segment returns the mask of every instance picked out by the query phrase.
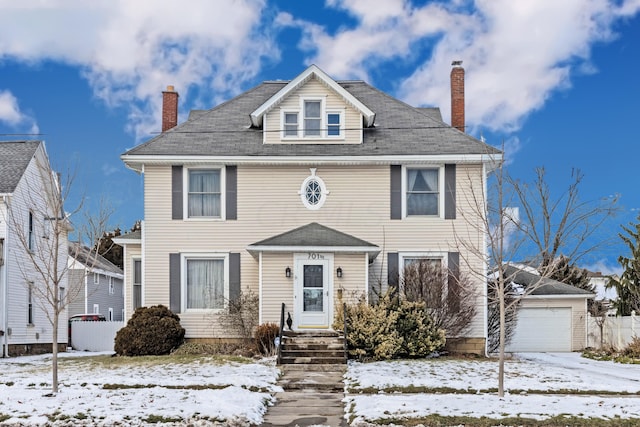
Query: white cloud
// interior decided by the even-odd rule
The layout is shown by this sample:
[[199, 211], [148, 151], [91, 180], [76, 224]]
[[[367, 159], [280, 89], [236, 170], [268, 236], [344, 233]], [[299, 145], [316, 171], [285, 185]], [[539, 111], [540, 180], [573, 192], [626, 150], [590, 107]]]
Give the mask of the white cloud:
[[208, 0], [192, 0], [186, 4], [168, 0], [129, 1], [125, 0], [96, 0], [89, 2], [78, 0], [23, 0], [19, 2], [0, 0], [0, 58], [36, 63], [43, 60], [52, 60], [80, 66], [98, 98], [110, 106], [124, 106], [128, 108], [131, 128], [139, 138], [160, 130], [161, 91], [168, 85], [174, 85], [181, 95], [182, 102], [187, 97], [198, 97], [188, 101], [195, 104], [206, 98], [206, 104], [238, 93], [242, 88], [242, 84], [257, 75], [265, 58], [278, 58], [278, 50], [263, 29], [262, 15], [266, 0], [228, 0], [212, 2]]
[[35, 134], [39, 133], [39, 128], [34, 118], [27, 114], [21, 111], [16, 97], [9, 91], [0, 91], [0, 121], [13, 128], [25, 133]]
[[640, 9], [640, 0], [630, 0], [621, 3], [613, 0], [540, 0], [536, 1], [478, 0], [470, 7], [469, 2], [431, 3], [416, 8], [406, 1], [385, 2], [385, 10], [369, 6], [365, 0], [330, 0], [329, 5], [348, 12], [358, 20], [354, 28], [342, 28], [332, 34], [315, 24], [293, 19], [289, 24], [303, 29], [303, 48], [311, 52], [308, 61], [315, 63], [337, 78], [368, 78], [373, 67], [382, 62], [404, 61], [410, 64], [415, 60], [414, 49], [424, 45], [432, 47], [431, 55], [417, 66], [415, 72], [400, 83], [398, 96], [414, 105], [439, 105], [448, 122], [450, 111], [449, 74], [452, 60], [463, 60], [466, 71], [466, 120], [470, 127], [481, 125], [492, 130], [515, 131], [528, 114], [542, 107], [552, 93], [570, 86], [572, 72], [594, 72], [595, 68], [589, 59], [591, 46], [596, 42], [609, 40], [613, 37], [612, 26], [621, 18], [635, 15]]

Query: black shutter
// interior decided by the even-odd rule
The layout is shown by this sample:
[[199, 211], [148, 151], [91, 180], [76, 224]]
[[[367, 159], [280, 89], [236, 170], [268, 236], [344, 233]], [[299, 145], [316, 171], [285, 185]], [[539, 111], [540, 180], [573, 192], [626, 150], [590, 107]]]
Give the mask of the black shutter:
[[236, 300], [240, 297], [241, 283], [241, 276], [240, 253], [229, 253], [229, 300], [232, 301]]
[[399, 165], [390, 165], [390, 185], [391, 189], [390, 198], [390, 219], [401, 219], [402, 213], [402, 194], [401, 189], [402, 167]]
[[170, 297], [170, 310], [175, 313], [180, 313], [181, 309], [181, 275], [180, 254], [176, 253], [170, 253], [169, 267], [170, 270], [169, 275]]
[[387, 264], [388, 282], [388, 286], [394, 289], [393, 293], [396, 294], [398, 293], [399, 285], [398, 260], [398, 253], [393, 253], [391, 252], [387, 254], [388, 266]]
[[233, 165], [234, 166], [226, 166], [226, 195], [225, 193], [226, 201], [226, 220], [237, 220], [237, 166]]
[[460, 290], [459, 282], [460, 276], [460, 252], [448, 252], [448, 302], [454, 313], [459, 309], [459, 304], [460, 298], [459, 294]]
[[172, 168], [172, 219], [183, 219], [183, 174], [182, 170], [184, 168], [180, 165], [177, 166], [175, 164]]
[[445, 164], [445, 219], [456, 219], [456, 164]]

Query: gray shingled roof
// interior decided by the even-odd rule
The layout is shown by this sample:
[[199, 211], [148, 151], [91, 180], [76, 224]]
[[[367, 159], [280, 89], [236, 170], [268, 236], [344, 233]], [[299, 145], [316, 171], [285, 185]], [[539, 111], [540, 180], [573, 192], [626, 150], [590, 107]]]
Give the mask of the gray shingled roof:
[[93, 253], [85, 246], [81, 245], [76, 242], [69, 242], [69, 255], [74, 259], [91, 269], [97, 269], [112, 273], [122, 275], [124, 271], [105, 258], [98, 254]]
[[0, 141], [0, 194], [5, 193], [13, 193], [15, 189], [37, 149], [43, 143], [40, 141]]
[[376, 245], [350, 235], [322, 225], [315, 222], [311, 223], [255, 243], [250, 246], [285, 246], [289, 247], [294, 246], [301, 247], [305, 246], [324, 247], [355, 247], [377, 249]]
[[526, 271], [508, 264], [505, 268], [506, 275], [511, 278], [511, 281], [524, 287], [525, 289], [530, 286], [537, 286], [529, 295], [536, 295], [540, 296], [549, 295], [562, 295], [584, 297], [590, 297], [592, 293], [583, 289], [548, 278], [542, 278], [538, 275]]
[[439, 120], [435, 111], [412, 107], [382, 92], [362, 81], [337, 82], [376, 114], [375, 127], [364, 129], [363, 144], [263, 144], [262, 129], [251, 128], [250, 114], [289, 82], [277, 82], [266, 82], [206, 112], [197, 112], [191, 115], [189, 120], [162, 134], [126, 152], [126, 156], [148, 155], [169, 156], [376, 156], [399, 155], [427, 155], [498, 154], [500, 151], [462, 132]]

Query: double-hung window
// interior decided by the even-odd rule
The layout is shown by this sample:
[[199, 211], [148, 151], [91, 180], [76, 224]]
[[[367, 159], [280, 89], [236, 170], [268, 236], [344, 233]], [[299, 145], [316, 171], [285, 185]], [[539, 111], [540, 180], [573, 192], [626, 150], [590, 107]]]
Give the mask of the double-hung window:
[[29, 211], [28, 218], [28, 234], [27, 238], [28, 250], [32, 253], [35, 249], [35, 245], [34, 226], [34, 222], [33, 213]]
[[284, 137], [298, 137], [298, 112], [284, 112]]
[[183, 287], [185, 306], [186, 309], [205, 309], [212, 310], [224, 308], [227, 291], [225, 268], [226, 262], [225, 257], [212, 256], [210, 257], [206, 256], [188, 257], [185, 257], [185, 264], [184, 289]]
[[133, 298], [133, 310], [142, 306], [142, 264], [140, 259], [133, 259]]
[[440, 211], [439, 207], [440, 203], [440, 173], [439, 168], [412, 168], [406, 170], [406, 215], [438, 216]]
[[304, 137], [321, 137], [322, 107], [320, 100], [305, 100], [304, 103]]
[[188, 172], [188, 218], [220, 218], [222, 205], [221, 194], [221, 169], [190, 169]]
[[443, 269], [443, 264], [444, 255], [436, 254], [422, 254], [418, 253], [401, 255], [401, 265], [402, 289], [405, 296], [412, 301], [424, 301], [428, 308], [435, 308], [439, 306], [442, 301], [443, 293], [446, 292], [446, 270]]

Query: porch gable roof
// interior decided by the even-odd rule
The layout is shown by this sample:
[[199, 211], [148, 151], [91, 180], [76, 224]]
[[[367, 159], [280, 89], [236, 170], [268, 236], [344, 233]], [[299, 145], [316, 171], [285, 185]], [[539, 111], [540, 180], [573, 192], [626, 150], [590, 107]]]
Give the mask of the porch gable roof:
[[249, 245], [246, 249], [255, 257], [261, 252], [292, 252], [301, 251], [328, 252], [356, 252], [369, 253], [374, 258], [379, 254], [380, 248], [376, 245], [348, 234], [339, 231], [322, 225], [318, 223], [314, 222]]

